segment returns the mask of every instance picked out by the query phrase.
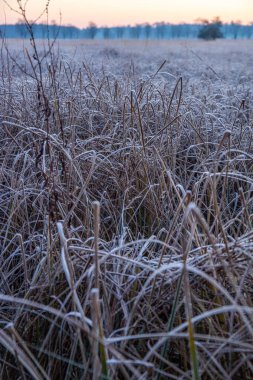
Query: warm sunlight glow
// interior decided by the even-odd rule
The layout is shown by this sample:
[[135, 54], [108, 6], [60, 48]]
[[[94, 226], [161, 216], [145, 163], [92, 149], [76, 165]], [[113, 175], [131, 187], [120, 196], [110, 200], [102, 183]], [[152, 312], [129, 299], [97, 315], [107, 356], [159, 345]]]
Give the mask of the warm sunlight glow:
[[[211, 19], [216, 16], [220, 16], [223, 21], [240, 20], [245, 24], [253, 20], [253, 0], [247, 0], [166, 0], [91, 0], [51, 0], [50, 9], [49, 20], [55, 20], [59, 22], [61, 12], [62, 16], [62, 24], [73, 24], [80, 27], [85, 27], [89, 21], [93, 21], [99, 25], [123, 25], [147, 22], [154, 23], [152, 22], [162, 21], [174, 23], [181, 22], [192, 22], [198, 18], [204, 18]], [[16, 22], [19, 16], [8, 9], [4, 0], [0, 0], [0, 23], [9, 23]], [[30, 0], [27, 6], [29, 18], [33, 18], [39, 15], [43, 8], [46, 2], [45, 0]], [[17, 9], [16, 0], [9, 0], [8, 3]]]

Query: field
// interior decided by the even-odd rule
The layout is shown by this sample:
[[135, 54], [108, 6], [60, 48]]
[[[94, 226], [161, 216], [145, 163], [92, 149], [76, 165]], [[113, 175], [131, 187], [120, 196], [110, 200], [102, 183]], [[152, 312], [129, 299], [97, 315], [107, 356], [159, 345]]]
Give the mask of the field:
[[252, 41], [135, 41], [112, 42], [58, 41], [51, 47], [41, 41], [10, 41], [2, 41], [0, 56], [0, 177], [0, 379], [223, 379], [253, 379], [253, 373], [253, 49]]

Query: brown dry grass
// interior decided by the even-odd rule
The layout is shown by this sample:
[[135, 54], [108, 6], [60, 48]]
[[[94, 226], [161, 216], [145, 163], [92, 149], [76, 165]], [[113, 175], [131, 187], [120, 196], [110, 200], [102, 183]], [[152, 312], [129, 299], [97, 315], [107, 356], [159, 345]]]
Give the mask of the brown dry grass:
[[[252, 259], [253, 245], [252, 214], [253, 154], [252, 150], [253, 82], [251, 42], [218, 41], [206, 44], [202, 42], [109, 42], [105, 43], [63, 42], [40, 64], [25, 52], [20, 41], [12, 41], [8, 43], [9, 54], [2, 45], [0, 75], [0, 118], [1, 126], [0, 177], [0, 378], [7, 379], [198, 379], [250, 379], [253, 375], [253, 352]], [[43, 46], [38, 41], [38, 55], [42, 58]]]

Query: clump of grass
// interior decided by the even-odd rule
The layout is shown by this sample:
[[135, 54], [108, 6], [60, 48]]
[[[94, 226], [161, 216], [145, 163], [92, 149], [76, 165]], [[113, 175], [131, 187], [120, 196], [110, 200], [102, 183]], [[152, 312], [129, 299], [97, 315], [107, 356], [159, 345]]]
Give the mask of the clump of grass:
[[[209, 379], [252, 378], [253, 301], [252, 296], [252, 185], [253, 181], [252, 160], [252, 93], [249, 85], [241, 84], [239, 75], [232, 77], [233, 66], [229, 66], [229, 56], [239, 49], [235, 43], [227, 53], [216, 51], [224, 42], [210, 46], [214, 55], [212, 62], [209, 50], [198, 51], [215, 69], [216, 75], [205, 66], [199, 66], [192, 72], [195, 57], [177, 44], [170, 62], [161, 61], [170, 45], [150, 46], [149, 53], [156, 64], [149, 66], [141, 43], [117, 47], [117, 64], [107, 55], [103, 63], [103, 46], [87, 44], [84, 57], [80, 46], [75, 60], [70, 60], [68, 46], [51, 46], [48, 56], [41, 42], [35, 41], [37, 55], [34, 63], [28, 45], [23, 57], [15, 58], [15, 46], [2, 47], [2, 58], [0, 90], [1, 144], [0, 159], [0, 265], [0, 378], [55, 379], [64, 378], [181, 379], [198, 378]], [[236, 61], [242, 70], [252, 54], [241, 45], [240, 52], [246, 58]], [[204, 49], [203, 44], [192, 43], [194, 49]], [[218, 67], [227, 61], [227, 72]]]

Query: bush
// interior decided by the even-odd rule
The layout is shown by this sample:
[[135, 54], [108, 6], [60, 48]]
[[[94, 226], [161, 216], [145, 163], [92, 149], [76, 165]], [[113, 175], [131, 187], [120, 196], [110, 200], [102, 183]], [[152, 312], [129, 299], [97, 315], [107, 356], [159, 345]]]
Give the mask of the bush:
[[214, 40], [219, 38], [223, 38], [223, 34], [221, 30], [220, 31], [221, 24], [219, 23], [210, 23], [212, 24], [207, 24], [202, 27], [199, 32], [198, 37], [199, 38], [206, 40]]

